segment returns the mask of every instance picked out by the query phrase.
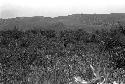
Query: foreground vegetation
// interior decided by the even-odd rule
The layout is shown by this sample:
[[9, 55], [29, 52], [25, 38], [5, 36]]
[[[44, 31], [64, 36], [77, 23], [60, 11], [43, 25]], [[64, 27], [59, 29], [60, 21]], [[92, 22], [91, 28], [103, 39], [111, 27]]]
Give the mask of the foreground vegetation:
[[[49, 30], [45, 30], [35, 29], [23, 31], [19, 31], [16, 27], [12, 30], [0, 31], [0, 84], [68, 84], [75, 83], [75, 77], [80, 77], [85, 80], [88, 81], [93, 84], [93, 83], [97, 83], [98, 81], [90, 81], [92, 80], [102, 76], [102, 79], [106, 79], [105, 83], [110, 83], [113, 81], [120, 81], [125, 82], [124, 76], [125, 76], [125, 42], [125, 33], [124, 26], [119, 23], [119, 24], [114, 30], [114, 28], [109, 31], [108, 30], [94, 31], [90, 33], [87, 32], [82, 29], [74, 30], [65, 30], [61, 31]], [[104, 81], [104, 80], [99, 79], [99, 81]]]

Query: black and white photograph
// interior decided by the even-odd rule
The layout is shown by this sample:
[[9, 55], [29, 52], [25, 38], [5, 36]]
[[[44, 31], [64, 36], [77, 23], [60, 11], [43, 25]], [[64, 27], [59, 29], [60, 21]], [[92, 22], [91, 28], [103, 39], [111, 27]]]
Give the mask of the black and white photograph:
[[125, 0], [0, 0], [0, 84], [125, 84]]

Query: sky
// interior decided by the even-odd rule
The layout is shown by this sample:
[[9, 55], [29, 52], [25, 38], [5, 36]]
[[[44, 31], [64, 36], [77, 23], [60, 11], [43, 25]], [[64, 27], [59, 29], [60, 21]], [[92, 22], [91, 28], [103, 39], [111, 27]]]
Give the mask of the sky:
[[0, 0], [0, 18], [8, 18], [19, 17], [23, 17], [40, 16], [51, 17], [64, 16], [74, 14], [98, 14], [120, 13], [125, 13], [125, 0]]

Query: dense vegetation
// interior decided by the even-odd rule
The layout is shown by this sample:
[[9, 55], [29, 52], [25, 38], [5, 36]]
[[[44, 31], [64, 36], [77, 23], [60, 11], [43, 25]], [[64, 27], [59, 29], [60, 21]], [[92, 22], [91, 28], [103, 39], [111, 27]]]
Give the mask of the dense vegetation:
[[[71, 81], [72, 81], [74, 76], [80, 76], [86, 80], [91, 80], [93, 76], [92, 72], [93, 73], [90, 69], [89, 65], [91, 64], [96, 67], [99, 63], [104, 69], [106, 67], [109, 72], [111, 72], [112, 70], [111, 76], [115, 79], [119, 79], [123, 80], [125, 72], [123, 72], [125, 69], [125, 40], [124, 42], [125, 36], [125, 27], [123, 26], [119, 23], [119, 24], [114, 30], [114, 28], [109, 31], [107, 30], [98, 30], [94, 32], [89, 33], [83, 30], [84, 29], [72, 30], [64, 30], [60, 31], [50, 30], [45, 30], [35, 29], [23, 31], [19, 31], [16, 27], [12, 30], [0, 31], [0, 83], [7, 84], [35, 84], [35, 81], [38, 80], [39, 84], [41, 84], [47, 80], [51, 81], [52, 84], [66, 84]], [[112, 74], [116, 73], [118, 74], [117, 76]]]

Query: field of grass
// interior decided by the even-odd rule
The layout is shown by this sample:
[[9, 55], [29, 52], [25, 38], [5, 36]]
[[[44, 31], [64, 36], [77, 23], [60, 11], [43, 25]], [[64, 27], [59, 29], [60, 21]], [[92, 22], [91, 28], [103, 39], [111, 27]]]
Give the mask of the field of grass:
[[[51, 29], [39, 30], [41, 29], [34, 29], [23, 31], [19, 30], [15, 25], [15, 28], [10, 30], [1, 30], [0, 33], [0, 84], [79, 84], [78, 81], [83, 80], [87, 81], [88, 83], [89, 84], [96, 84], [100, 82], [100, 84], [111, 84], [111, 82], [116, 81], [125, 82], [125, 48], [125, 44], [124, 40], [125, 36], [124, 28], [125, 27], [120, 24], [119, 24], [116, 29], [106, 30], [99, 30], [91, 32], [88, 32], [83, 29], [78, 29], [72, 30], [74, 29], [56, 31]], [[80, 79], [76, 82], [77, 78], [79, 78]]]

